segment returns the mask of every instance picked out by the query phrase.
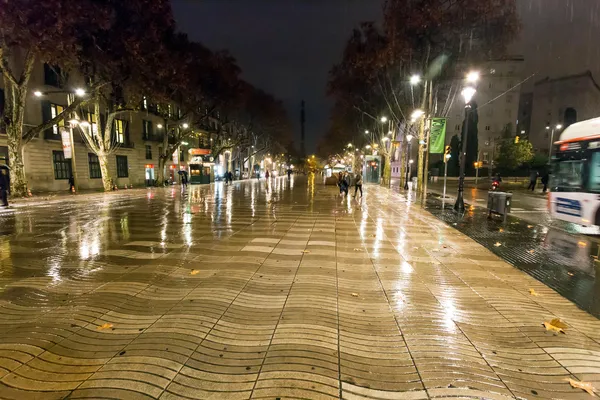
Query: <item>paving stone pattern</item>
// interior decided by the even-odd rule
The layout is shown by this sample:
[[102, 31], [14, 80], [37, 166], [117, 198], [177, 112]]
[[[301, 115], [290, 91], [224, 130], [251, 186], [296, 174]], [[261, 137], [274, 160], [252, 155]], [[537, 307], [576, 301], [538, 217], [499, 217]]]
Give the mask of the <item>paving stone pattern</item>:
[[[341, 199], [334, 188], [316, 184], [311, 180], [278, 178], [268, 185], [264, 181], [193, 187], [183, 194], [176, 188], [91, 196], [85, 200], [22, 208], [0, 214], [0, 399], [73, 399], [96, 398], [125, 399], [358, 399], [527, 398], [586, 399], [590, 395], [569, 385], [568, 378], [600, 384], [600, 322], [530, 276], [507, 264], [482, 246], [395, 193], [377, 186], [366, 186], [362, 202]], [[569, 325], [565, 335], [546, 332], [541, 323], [558, 316]], [[532, 287], [540, 296], [531, 296]]]

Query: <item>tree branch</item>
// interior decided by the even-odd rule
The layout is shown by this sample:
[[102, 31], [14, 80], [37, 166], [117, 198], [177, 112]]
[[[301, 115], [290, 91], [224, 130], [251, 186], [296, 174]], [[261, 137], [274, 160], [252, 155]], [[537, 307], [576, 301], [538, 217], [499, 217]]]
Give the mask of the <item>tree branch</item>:
[[7, 61], [4, 53], [4, 49], [6, 46], [4, 42], [4, 40], [3, 39], [0, 48], [0, 69], [5, 78], [13, 85], [15, 86], [19, 86], [19, 85], [10, 68]]

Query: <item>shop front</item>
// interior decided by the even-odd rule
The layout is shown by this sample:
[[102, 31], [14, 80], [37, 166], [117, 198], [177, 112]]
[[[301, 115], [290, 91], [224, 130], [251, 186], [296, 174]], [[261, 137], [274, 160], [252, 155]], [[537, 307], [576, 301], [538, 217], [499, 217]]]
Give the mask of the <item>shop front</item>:
[[377, 155], [366, 155], [363, 165], [363, 178], [364, 182], [371, 183], [379, 183], [381, 175], [381, 157]]
[[190, 156], [189, 167], [189, 180], [190, 184], [208, 184], [212, 181], [214, 181], [214, 175], [213, 168], [215, 164], [214, 159], [210, 154], [210, 149], [189, 149]]
[[154, 186], [155, 184], [155, 174], [154, 165], [152, 164], [146, 164], [145, 167], [145, 184], [147, 187]]

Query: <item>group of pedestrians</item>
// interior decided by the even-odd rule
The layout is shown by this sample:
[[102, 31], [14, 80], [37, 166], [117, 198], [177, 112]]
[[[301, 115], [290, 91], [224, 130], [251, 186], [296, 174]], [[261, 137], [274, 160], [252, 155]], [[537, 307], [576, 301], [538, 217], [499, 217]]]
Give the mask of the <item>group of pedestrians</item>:
[[233, 173], [231, 171], [227, 171], [226, 173], [225, 171], [224, 177], [225, 183], [226, 185], [232, 182], [233, 182]]
[[[350, 175], [346, 172], [339, 172], [337, 185], [338, 185], [340, 192], [340, 196], [344, 195], [348, 196], [349, 188], [352, 184]], [[355, 198], [359, 190], [360, 191], [360, 195], [362, 199], [363, 193], [362, 186], [363, 182], [362, 179], [362, 175], [359, 171], [354, 178], [353, 184], [355, 189], [353, 198]]]
[[[537, 184], [537, 180], [540, 175], [540, 173], [536, 170], [531, 169], [530, 174], [530, 181], [529, 185], [527, 189], [532, 191], [533, 193], [535, 190], [535, 188]], [[548, 171], [544, 170], [541, 176], [541, 182], [543, 186], [543, 188], [542, 192], [546, 194], [548, 186], [549, 180], [549, 175]]]

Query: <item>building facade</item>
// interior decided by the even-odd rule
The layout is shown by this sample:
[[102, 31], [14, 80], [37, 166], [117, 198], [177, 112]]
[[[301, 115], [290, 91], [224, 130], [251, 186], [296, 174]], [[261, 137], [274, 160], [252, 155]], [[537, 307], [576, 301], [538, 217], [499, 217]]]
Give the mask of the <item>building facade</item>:
[[[33, 192], [53, 192], [69, 190], [69, 178], [73, 176], [79, 189], [96, 189], [101, 190], [103, 186], [98, 158], [88, 147], [77, 126], [73, 128], [72, 158], [65, 157], [61, 132], [69, 127], [69, 122], [61, 122], [39, 135], [24, 146], [23, 157], [29, 189]], [[117, 148], [109, 157], [109, 173], [116, 187], [153, 185], [158, 176], [159, 157], [166, 144], [164, 118], [152, 112], [152, 107], [145, 103], [139, 111], [128, 113], [116, 120], [113, 128], [118, 144]], [[67, 107], [68, 101], [66, 93], [51, 93], [61, 92], [58, 77], [54, 69], [45, 64], [35, 65], [29, 84], [30, 94], [27, 99], [24, 120], [24, 129], [39, 125], [51, 119]], [[211, 127], [182, 144], [166, 163], [165, 170], [165, 178], [175, 182], [179, 180], [178, 170], [187, 170], [192, 148], [208, 148], [212, 145], [208, 138]], [[10, 165], [11, 161], [8, 155], [7, 137], [4, 127], [0, 125], [0, 163]], [[82, 106], [81, 119], [87, 121], [94, 130], [96, 117]], [[0, 115], [4, 109], [4, 90], [0, 85]], [[46, 93], [43, 97], [35, 97], [34, 91]], [[76, 79], [70, 81], [70, 86], [76, 87]], [[211, 120], [208, 125], [217, 124]]]
[[[547, 77], [535, 83], [533, 92], [531, 128], [529, 137], [536, 151], [544, 153], [549, 151], [552, 140], [557, 141], [561, 131], [556, 129], [556, 125], [561, 125], [563, 129], [572, 123], [600, 116], [600, 87], [589, 70], [579, 74], [553, 78]], [[552, 131], [554, 127], [554, 138], [552, 138]]]
[[[520, 84], [522, 80], [523, 72], [524, 58], [519, 55], [496, 60], [492, 60], [484, 64], [479, 68], [480, 78], [476, 84], [477, 91], [473, 99], [478, 105], [478, 136], [479, 158], [485, 166], [489, 166], [494, 158], [501, 137], [505, 129], [509, 129], [513, 136], [516, 132], [517, 120], [519, 116], [519, 102]], [[445, 142], [449, 146], [452, 136], [456, 135], [460, 136], [465, 114], [464, 102], [458, 93], [449, 109]], [[438, 154], [437, 159], [442, 159]]]

